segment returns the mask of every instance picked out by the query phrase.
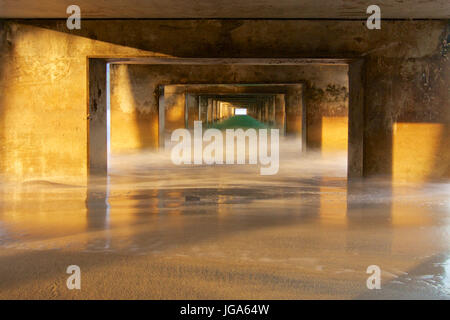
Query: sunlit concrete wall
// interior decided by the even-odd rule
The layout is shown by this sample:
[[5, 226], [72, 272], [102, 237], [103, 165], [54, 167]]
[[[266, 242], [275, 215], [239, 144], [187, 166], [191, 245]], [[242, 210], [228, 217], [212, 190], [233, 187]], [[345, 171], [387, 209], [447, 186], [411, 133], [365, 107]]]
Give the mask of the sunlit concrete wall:
[[[256, 58], [281, 57], [362, 57], [365, 61], [363, 73], [365, 88], [363, 176], [403, 176], [407, 179], [416, 179], [418, 173], [426, 178], [450, 178], [450, 152], [448, 147], [450, 118], [448, 92], [450, 71], [447, 40], [449, 35], [448, 21], [383, 21], [381, 30], [368, 30], [362, 21], [320, 21], [194, 20], [96, 21], [83, 21], [81, 30], [68, 31], [64, 20], [4, 21], [0, 22], [0, 173], [7, 178], [16, 180], [49, 179], [65, 182], [84, 183], [87, 175], [87, 157], [86, 62], [88, 56], [110, 56], [162, 55], [184, 57], [252, 57]], [[416, 144], [417, 133], [408, 129], [393, 128], [395, 123], [421, 123], [434, 124], [441, 127], [435, 134], [421, 133], [424, 143]], [[409, 158], [401, 155], [400, 149], [426, 154], [428, 160], [423, 160], [413, 170], [409, 164]], [[267, 81], [275, 82], [293, 70], [288, 65], [285, 71], [273, 72]], [[200, 82], [218, 75], [212, 68]], [[227, 76], [231, 78], [239, 71], [230, 65]], [[180, 77], [191, 78], [191, 74], [185, 71]], [[261, 81], [262, 74], [254, 74]]]
[[337, 75], [333, 84], [325, 83], [321, 86], [312, 83], [308, 83], [305, 92], [305, 101], [307, 108], [306, 127], [307, 125], [307, 146], [308, 150], [320, 151], [323, 155], [332, 152], [346, 152], [348, 148], [348, 102], [349, 98], [348, 79], [342, 75]]
[[180, 92], [175, 88], [171, 86], [166, 86], [164, 94], [165, 114], [165, 120], [164, 124], [165, 126], [164, 130], [166, 134], [166, 139], [170, 139], [170, 134], [175, 130], [179, 128], [186, 128], [186, 116], [185, 112], [186, 100], [186, 95], [184, 92]]
[[347, 151], [348, 147], [348, 117], [344, 116], [336, 116], [334, 117], [322, 117], [321, 124], [321, 151], [324, 153], [339, 152], [343, 152]]
[[102, 54], [119, 55], [127, 54], [140, 55], [142, 51], [57, 31], [58, 28], [64, 28], [62, 23], [57, 22], [54, 30], [18, 23], [0, 21], [0, 173], [8, 180], [48, 179], [64, 183], [85, 184], [87, 175], [87, 85], [86, 64], [88, 55]]
[[186, 111], [188, 112], [187, 117], [187, 126], [190, 130], [194, 128], [194, 121], [196, 121], [200, 120], [199, 109], [199, 101], [198, 96], [190, 94], [186, 94]]
[[110, 145], [112, 153], [130, 152], [131, 151], [147, 149], [154, 149], [158, 147], [158, 108], [152, 103], [155, 99], [153, 90], [149, 90], [145, 83], [138, 85], [139, 79], [133, 78], [128, 74], [128, 70], [125, 65], [114, 65], [110, 67], [110, 88], [111, 92], [110, 101], [110, 112], [111, 116], [110, 133]]
[[445, 145], [444, 154], [450, 150], [450, 143], [449, 139], [442, 141], [441, 137], [445, 136], [445, 125], [437, 123], [410, 123], [399, 122], [394, 124], [393, 133], [393, 178], [397, 181], [405, 181], [409, 180], [420, 181], [426, 181], [428, 177], [439, 178], [446, 177], [445, 166], [440, 166], [435, 162], [439, 160], [439, 153], [443, 145]]
[[[303, 96], [305, 92], [304, 87], [301, 88], [291, 89], [289, 93], [286, 97], [285, 105], [286, 117], [285, 121], [286, 123], [286, 133], [288, 136], [300, 138], [301, 140], [303, 129], [307, 130], [307, 128], [304, 128], [304, 122], [303, 120], [304, 112], [303, 108], [309, 108], [304, 102]], [[317, 107], [312, 105], [310, 107], [315, 109]], [[346, 73], [345, 71], [341, 72], [345, 75]]]

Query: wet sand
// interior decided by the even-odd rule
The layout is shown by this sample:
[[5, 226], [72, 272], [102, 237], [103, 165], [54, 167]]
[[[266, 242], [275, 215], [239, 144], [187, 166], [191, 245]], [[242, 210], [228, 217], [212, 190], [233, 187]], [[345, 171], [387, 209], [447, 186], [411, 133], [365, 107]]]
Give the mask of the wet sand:
[[[279, 175], [261, 177], [257, 166], [218, 166], [178, 167], [171, 164], [166, 154], [147, 153], [113, 156], [111, 163], [111, 173], [108, 181], [92, 180], [89, 187], [55, 184], [48, 180], [27, 182], [19, 185], [3, 184], [0, 195], [0, 299], [310, 299], [371, 299], [388, 298], [433, 299], [450, 298], [450, 183], [406, 184], [381, 181], [367, 181], [347, 185], [345, 154], [302, 155], [289, 146], [281, 155]], [[381, 290], [368, 290], [366, 285], [368, 265], [378, 265], [382, 271]], [[70, 264], [81, 267], [81, 290], [68, 290], [66, 269]]]

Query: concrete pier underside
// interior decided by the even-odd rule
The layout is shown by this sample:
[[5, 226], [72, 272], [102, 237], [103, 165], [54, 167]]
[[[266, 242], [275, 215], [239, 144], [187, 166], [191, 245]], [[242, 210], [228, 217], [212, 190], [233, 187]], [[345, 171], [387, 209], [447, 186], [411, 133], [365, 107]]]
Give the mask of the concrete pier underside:
[[[449, 89], [450, 79], [448, 1], [378, 1], [382, 9], [381, 30], [368, 30], [364, 0], [283, 0], [225, 1], [146, 0], [98, 2], [79, 0], [82, 11], [81, 30], [69, 30], [66, 26], [65, 1], [0, 0], [0, 299], [142, 299], [306, 299], [450, 298], [450, 116]], [[204, 129], [230, 117], [230, 100], [235, 108], [245, 108], [254, 126], [279, 128], [279, 171], [274, 175], [260, 175], [261, 164], [174, 165], [168, 140], [175, 128], [193, 129], [195, 120], [202, 120]], [[68, 290], [66, 267], [75, 264], [81, 266], [82, 290]], [[370, 264], [380, 266], [382, 290], [368, 290], [366, 283]]]
[[[88, 173], [89, 130], [92, 108], [88, 113], [86, 105], [92, 103], [92, 94], [102, 95], [103, 91], [92, 92], [88, 66], [90, 59], [118, 59], [138, 57], [177, 57], [193, 59], [216, 58], [309, 58], [348, 59], [349, 66], [311, 64], [293, 65], [239, 65], [218, 63], [218, 65], [112, 65], [112, 83], [127, 75], [131, 81], [128, 89], [128, 96], [118, 91], [112, 91], [111, 108], [118, 108], [123, 99], [135, 99], [132, 110], [121, 110], [134, 115], [138, 123], [142, 117], [157, 125], [157, 99], [150, 93], [146, 101], [141, 99], [144, 85], [146, 92], [155, 93], [157, 85], [176, 83], [194, 83], [305, 82], [304, 100], [308, 108], [310, 127], [323, 123], [328, 113], [337, 116], [347, 115], [346, 107], [353, 102], [362, 107], [349, 111], [349, 174], [366, 177], [381, 176], [410, 180], [424, 180], [449, 178], [449, 101], [448, 97], [449, 63], [447, 56], [449, 27], [447, 21], [383, 21], [383, 29], [374, 31], [368, 30], [361, 21], [325, 21], [185, 20], [144, 20], [140, 21], [112, 20], [84, 20], [82, 30], [67, 31], [64, 20], [2, 20], [0, 24], [0, 85], [5, 93], [0, 98], [1, 113], [0, 130], [0, 171], [6, 179], [15, 180], [46, 179], [85, 184]], [[157, 145], [159, 128], [152, 126], [151, 136], [142, 145]], [[315, 131], [307, 133], [312, 146], [320, 147]]]

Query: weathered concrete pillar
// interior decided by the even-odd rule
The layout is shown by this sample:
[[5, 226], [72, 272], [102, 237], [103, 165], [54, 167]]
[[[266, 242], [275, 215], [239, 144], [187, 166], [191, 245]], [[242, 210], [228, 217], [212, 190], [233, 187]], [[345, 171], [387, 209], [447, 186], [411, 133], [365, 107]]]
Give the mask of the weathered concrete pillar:
[[190, 129], [195, 127], [194, 126], [194, 121], [199, 120], [198, 115], [199, 117], [199, 104], [197, 98], [197, 96], [192, 94], [187, 94], [186, 97], [186, 115], [187, 119], [186, 127]]
[[220, 105], [219, 101], [216, 101], [216, 121], [220, 119]]
[[275, 105], [274, 111], [275, 115], [274, 114], [275, 126], [280, 130], [280, 134], [285, 134], [285, 95], [283, 94], [277, 94], [274, 99]]
[[172, 132], [177, 129], [182, 128], [186, 128], [187, 117], [186, 114], [186, 96], [185, 92], [176, 87], [172, 88], [170, 86], [166, 86], [164, 94], [165, 113], [164, 117], [165, 123], [165, 131], [164, 136], [165, 142], [169, 142]]
[[165, 133], [165, 116], [164, 95], [164, 87], [162, 87], [159, 92], [158, 113], [159, 117], [158, 122], [159, 126], [158, 129], [158, 133], [159, 137], [158, 138], [159, 146], [158, 146], [161, 151], [165, 146], [164, 131]]
[[208, 123], [208, 99], [206, 99], [202, 96], [199, 96], [200, 111], [201, 113], [200, 118], [202, 122]]
[[219, 110], [218, 101], [216, 100], [214, 100], [214, 121], [217, 122], [218, 118]]
[[264, 113], [265, 101], [263, 100], [261, 100], [259, 106], [259, 110], [260, 114], [259, 118], [260, 118], [259, 120], [263, 122], [264, 120]]
[[272, 126], [273, 125], [277, 122], [275, 122], [276, 118], [276, 95], [272, 97], [271, 102], [272, 102], [271, 105], [270, 122]]
[[302, 98], [303, 94], [302, 90], [302, 86], [298, 86], [298, 87], [290, 89], [286, 95], [285, 115], [286, 119], [286, 134], [294, 136], [299, 138], [302, 137], [302, 132], [306, 130], [302, 123], [303, 119], [303, 100]]
[[197, 101], [198, 105], [198, 115], [197, 120], [202, 121], [202, 109], [201, 100], [201, 96], [196, 96]]
[[100, 59], [89, 59], [88, 66], [88, 125], [88, 175], [95, 175], [106, 176], [107, 172], [108, 159], [107, 140], [107, 61]]
[[221, 115], [221, 105], [220, 101], [218, 101], [216, 102], [217, 110], [217, 116], [216, 116], [218, 121], [220, 121]]
[[270, 98], [266, 98], [265, 100], [264, 107], [264, 122], [268, 123], [269, 121], [269, 110], [270, 102]]
[[349, 99], [348, 122], [348, 164], [347, 174], [349, 179], [362, 177], [364, 173], [363, 166], [364, 148], [364, 89], [365, 81], [363, 72], [364, 62], [362, 59], [349, 64]]
[[209, 124], [213, 122], [212, 117], [213, 119], [213, 113], [212, 100], [213, 99], [209, 98], [207, 100], [207, 123]]

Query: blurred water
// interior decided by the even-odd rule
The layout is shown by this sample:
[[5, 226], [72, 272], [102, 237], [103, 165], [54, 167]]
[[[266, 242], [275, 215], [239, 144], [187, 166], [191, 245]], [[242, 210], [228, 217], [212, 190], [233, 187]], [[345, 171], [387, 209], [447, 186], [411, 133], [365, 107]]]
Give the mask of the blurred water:
[[[395, 184], [389, 181], [364, 181], [346, 184], [346, 153], [301, 153], [299, 141], [283, 140], [281, 144], [279, 174], [272, 176], [261, 176], [257, 165], [176, 166], [171, 163], [169, 152], [144, 152], [111, 156], [109, 179], [91, 179], [88, 187], [55, 184], [50, 181], [33, 181], [18, 185], [4, 185], [1, 191], [0, 214], [0, 251], [5, 253], [2, 263], [9, 262], [6, 254], [13, 250], [42, 252], [44, 260], [49, 250], [74, 253], [113, 254], [178, 259], [207, 265], [213, 270], [221, 265], [232, 263], [234, 268], [250, 276], [253, 266], [264, 268], [266, 276], [285, 270], [290, 277], [306, 276], [330, 287], [327, 292], [308, 293], [313, 297], [409, 297], [416, 298], [449, 297], [450, 279], [448, 264], [450, 244], [450, 184]], [[367, 265], [377, 264], [382, 268], [385, 290], [380, 293], [364, 291]], [[288, 282], [278, 289], [280, 294], [302, 297], [301, 285]], [[7, 277], [0, 267], [0, 277]]]

